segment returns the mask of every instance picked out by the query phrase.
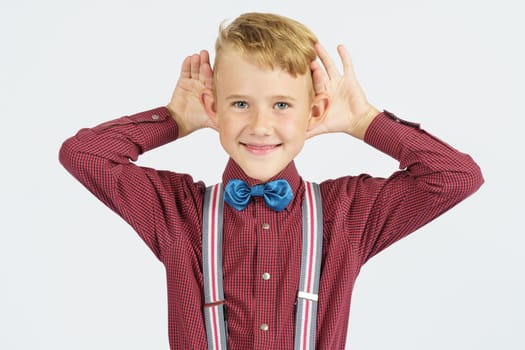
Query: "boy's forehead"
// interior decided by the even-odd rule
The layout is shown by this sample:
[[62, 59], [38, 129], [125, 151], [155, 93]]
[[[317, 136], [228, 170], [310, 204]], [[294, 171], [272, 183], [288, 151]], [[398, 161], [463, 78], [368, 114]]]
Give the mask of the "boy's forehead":
[[[241, 88], [247, 86], [258, 88], [269, 88], [278, 94], [282, 94], [294, 92], [298, 88], [302, 89], [305, 85], [309, 88], [311, 87], [311, 76], [309, 71], [308, 74], [294, 76], [277, 66], [272, 68], [263, 66], [256, 61], [250, 54], [244, 54], [234, 49], [221, 53], [220, 61], [215, 66], [214, 83], [217, 89], [225, 88], [230, 89]], [[256, 84], [264, 84], [257, 87]], [[264, 85], [265, 81], [269, 85]]]

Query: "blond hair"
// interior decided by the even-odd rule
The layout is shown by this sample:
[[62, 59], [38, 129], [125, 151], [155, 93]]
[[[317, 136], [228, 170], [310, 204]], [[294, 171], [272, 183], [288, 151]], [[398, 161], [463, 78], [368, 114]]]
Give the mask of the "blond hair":
[[221, 61], [221, 56], [225, 50], [235, 49], [242, 55], [261, 67], [273, 69], [278, 67], [295, 77], [309, 72], [311, 63], [317, 56], [314, 45], [318, 40], [311, 30], [299, 22], [283, 16], [265, 13], [244, 13], [226, 26], [221, 24], [215, 47], [214, 73]]

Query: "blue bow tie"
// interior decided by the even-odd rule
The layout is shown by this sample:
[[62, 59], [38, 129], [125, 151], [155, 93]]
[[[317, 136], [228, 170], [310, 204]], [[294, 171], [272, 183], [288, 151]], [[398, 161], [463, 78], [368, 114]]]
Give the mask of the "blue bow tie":
[[263, 197], [267, 205], [272, 209], [279, 212], [285, 208], [293, 198], [293, 194], [289, 183], [285, 180], [281, 179], [262, 184], [255, 185], [251, 187], [241, 180], [237, 179], [233, 179], [229, 181], [224, 190], [224, 199], [229, 205], [238, 210], [242, 210], [246, 208], [250, 200], [251, 196], [259, 196]]

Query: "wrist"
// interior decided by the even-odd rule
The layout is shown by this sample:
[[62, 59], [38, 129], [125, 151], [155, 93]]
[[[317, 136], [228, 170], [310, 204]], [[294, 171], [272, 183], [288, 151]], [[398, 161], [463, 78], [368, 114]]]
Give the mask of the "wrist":
[[179, 139], [191, 133], [191, 130], [189, 130], [183, 121], [179, 114], [178, 115], [172, 107], [173, 106], [167, 105], [166, 107], [168, 110], [172, 119], [176, 122], [177, 127], [178, 131], [178, 137]]
[[354, 126], [349, 130], [348, 129], [347, 133], [361, 140], [364, 140], [365, 135], [368, 128], [372, 122], [381, 112], [373, 106], [369, 104], [369, 107], [358, 119]]

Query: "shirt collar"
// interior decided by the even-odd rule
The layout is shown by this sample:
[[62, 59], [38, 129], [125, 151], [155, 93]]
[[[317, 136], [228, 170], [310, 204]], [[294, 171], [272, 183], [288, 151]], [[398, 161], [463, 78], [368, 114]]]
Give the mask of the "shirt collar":
[[[244, 181], [251, 186], [262, 183], [260, 181], [247, 176], [237, 163], [232, 159], [230, 158], [227, 164], [223, 173], [222, 180], [224, 185], [226, 185], [230, 179], [239, 179]], [[267, 181], [279, 179], [287, 180], [291, 187], [295, 197], [299, 190], [302, 181], [295, 166], [294, 161], [291, 161], [283, 170]]]

